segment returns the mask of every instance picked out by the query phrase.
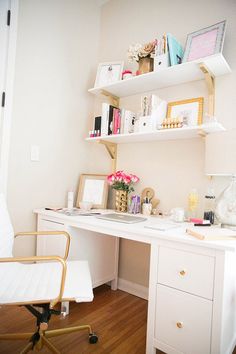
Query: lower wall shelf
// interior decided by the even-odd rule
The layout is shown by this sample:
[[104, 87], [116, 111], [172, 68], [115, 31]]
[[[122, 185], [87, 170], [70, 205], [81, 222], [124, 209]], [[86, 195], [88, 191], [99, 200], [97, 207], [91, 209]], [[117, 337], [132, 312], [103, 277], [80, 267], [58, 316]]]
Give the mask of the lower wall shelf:
[[219, 123], [214, 122], [214, 123], [203, 124], [198, 126], [177, 128], [169, 129], [157, 130], [149, 132], [140, 132], [128, 134], [121, 134], [88, 138], [86, 138], [86, 141], [93, 142], [98, 142], [102, 140], [105, 141], [115, 143], [124, 143], [147, 142], [153, 141], [176, 140], [197, 138], [208, 134], [225, 130], [225, 128]]

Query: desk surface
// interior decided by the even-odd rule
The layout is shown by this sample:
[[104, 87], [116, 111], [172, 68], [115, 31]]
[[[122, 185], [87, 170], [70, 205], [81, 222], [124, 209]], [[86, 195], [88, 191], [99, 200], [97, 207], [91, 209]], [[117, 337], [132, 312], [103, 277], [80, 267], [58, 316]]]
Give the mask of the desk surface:
[[[187, 223], [181, 223], [177, 224], [178, 227], [164, 231], [149, 229], [145, 227], [159, 223], [163, 224], [164, 220], [160, 218], [152, 216], [147, 218], [147, 220], [139, 223], [132, 224], [128, 224], [110, 221], [99, 219], [94, 216], [70, 216], [53, 211], [42, 209], [35, 209], [34, 213], [47, 217], [56, 222], [62, 222], [67, 225], [85, 230], [87, 230], [118, 237], [151, 244], [153, 240], [165, 240], [179, 242], [191, 245], [215, 249], [236, 251], [236, 239], [230, 240], [199, 240], [186, 234], [186, 229], [189, 228], [194, 229], [193, 224]], [[202, 227], [197, 229], [197, 231], [207, 235], [208, 233], [212, 233], [214, 228], [217, 235], [219, 234], [227, 236], [236, 236], [236, 232], [229, 230], [212, 227]], [[103, 213], [112, 211], [103, 211]]]

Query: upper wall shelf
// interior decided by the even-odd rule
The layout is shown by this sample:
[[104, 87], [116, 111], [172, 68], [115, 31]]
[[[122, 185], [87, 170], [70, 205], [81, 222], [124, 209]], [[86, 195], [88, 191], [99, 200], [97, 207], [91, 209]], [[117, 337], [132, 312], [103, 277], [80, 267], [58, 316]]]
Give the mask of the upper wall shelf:
[[200, 68], [200, 64], [203, 64], [209, 71], [215, 77], [226, 74], [231, 72], [230, 67], [221, 53], [220, 53], [201, 59], [172, 66], [165, 69], [161, 69], [160, 71], [152, 72], [138, 76], [125, 80], [118, 81], [118, 82], [101, 87], [89, 89], [89, 92], [99, 96], [104, 91], [116, 97], [124, 97], [133, 95], [166, 87], [173, 86], [193, 81], [202, 80], [204, 79], [204, 74]]

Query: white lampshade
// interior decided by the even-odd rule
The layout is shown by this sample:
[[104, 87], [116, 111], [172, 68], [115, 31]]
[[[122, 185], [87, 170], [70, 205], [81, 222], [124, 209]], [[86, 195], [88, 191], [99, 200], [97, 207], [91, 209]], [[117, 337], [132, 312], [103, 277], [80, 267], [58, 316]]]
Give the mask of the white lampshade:
[[205, 171], [207, 175], [216, 176], [229, 176], [236, 175], [236, 129], [232, 129], [229, 131], [221, 132], [207, 135], [205, 142]]

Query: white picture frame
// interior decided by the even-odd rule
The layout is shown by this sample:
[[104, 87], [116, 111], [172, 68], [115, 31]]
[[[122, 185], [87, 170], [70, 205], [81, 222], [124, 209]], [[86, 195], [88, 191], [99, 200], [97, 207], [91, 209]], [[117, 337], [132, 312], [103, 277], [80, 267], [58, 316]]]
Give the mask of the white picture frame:
[[186, 42], [183, 60], [182, 62], [186, 62], [196, 60], [202, 58], [222, 52], [225, 34], [226, 20], [220, 22], [210, 26], [194, 32], [188, 34]]
[[77, 198], [76, 207], [80, 208], [79, 207], [79, 203], [82, 202], [90, 202], [94, 205], [91, 206], [94, 208], [102, 209], [106, 209], [107, 203], [108, 193], [108, 189], [107, 176], [105, 175], [85, 174], [81, 174], [83, 175], [80, 175], [78, 195]]
[[122, 61], [118, 61], [114, 62], [110, 62], [100, 63], [98, 66], [96, 78], [94, 87], [102, 87], [113, 83], [121, 80], [122, 76], [123, 66], [124, 68], [124, 62]]

